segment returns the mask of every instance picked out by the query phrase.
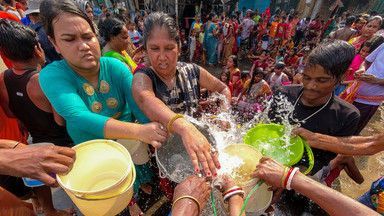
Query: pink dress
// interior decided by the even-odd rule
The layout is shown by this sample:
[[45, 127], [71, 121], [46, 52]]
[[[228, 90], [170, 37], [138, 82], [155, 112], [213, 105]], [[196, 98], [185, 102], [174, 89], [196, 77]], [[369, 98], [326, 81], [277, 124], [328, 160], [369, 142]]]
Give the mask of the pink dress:
[[349, 68], [351, 68], [353, 71], [350, 75], [346, 80], [347, 81], [354, 80], [354, 77], [353, 76], [356, 70], [358, 70], [360, 66], [364, 61], [366, 59], [362, 59], [361, 60], [360, 55], [361, 54], [356, 55], [352, 63]]

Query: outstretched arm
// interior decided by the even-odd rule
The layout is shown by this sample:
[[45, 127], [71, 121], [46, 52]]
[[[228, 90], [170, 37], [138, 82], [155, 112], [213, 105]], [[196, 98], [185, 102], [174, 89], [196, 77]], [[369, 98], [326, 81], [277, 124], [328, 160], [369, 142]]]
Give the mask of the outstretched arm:
[[352, 136], [350, 137], [334, 137], [317, 133], [314, 133], [303, 128], [296, 128], [293, 132], [298, 135], [299, 135], [312, 147], [333, 152], [335, 153], [347, 155], [372, 155], [384, 150], [384, 133], [379, 134], [367, 137]]
[[[349, 197], [331, 188], [321, 184], [311, 179], [299, 172], [298, 172], [292, 177], [291, 188], [293, 189], [317, 203], [321, 207], [328, 213], [335, 216], [350, 215], [379, 215], [378, 213]], [[281, 188], [281, 183], [283, 176], [285, 166], [270, 158], [264, 157], [260, 160], [260, 164], [256, 168], [255, 172], [251, 174], [251, 178], [256, 178], [263, 179], [266, 184]]]

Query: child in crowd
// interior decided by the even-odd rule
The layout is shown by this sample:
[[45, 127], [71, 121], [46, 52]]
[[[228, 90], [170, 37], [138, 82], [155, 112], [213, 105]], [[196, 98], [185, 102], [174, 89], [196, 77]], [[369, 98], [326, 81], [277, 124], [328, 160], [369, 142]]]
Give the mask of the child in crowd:
[[225, 70], [221, 73], [220, 78], [220, 80], [227, 85], [231, 92], [231, 96], [233, 93], [233, 85], [231, 81], [230, 80], [230, 73], [228, 69], [223, 69]]
[[196, 31], [197, 30], [193, 29], [192, 28], [189, 40], [189, 50], [190, 54], [189, 55], [189, 59], [190, 63], [194, 62], [192, 61], [195, 54], [196, 48]]
[[266, 50], [262, 52], [262, 53], [259, 57], [259, 59], [255, 61], [251, 69], [250, 76], [251, 74], [251, 78], [253, 73], [256, 69], [257, 68], [262, 68], [264, 71], [268, 66], [267, 60], [269, 59], [269, 50]]
[[275, 58], [275, 63], [279, 62], [280, 61], [284, 61], [284, 51], [285, 53], [284, 49], [279, 49], [277, 54]]
[[281, 42], [284, 38], [285, 32], [287, 30], [286, 17], [282, 17], [282, 19], [281, 23], [278, 23], [277, 29], [276, 38], [279, 38]]
[[273, 43], [277, 33], [279, 21], [280, 16], [276, 14], [272, 23], [271, 22], [269, 37], [269, 43], [268, 43], [269, 45]]
[[205, 29], [204, 25], [201, 25], [199, 36], [199, 47], [198, 52], [201, 53], [202, 57], [201, 59], [204, 64], [206, 63], [206, 57], [204, 52], [202, 46], [204, 39], [204, 27]]
[[[234, 87], [234, 91], [232, 95], [233, 97], [237, 97], [241, 92], [244, 87], [246, 82], [250, 79], [249, 71], [245, 71], [241, 72], [241, 78], [235, 83]], [[246, 93], [243, 94], [246, 95]]]
[[128, 30], [129, 36], [130, 36], [132, 41], [136, 48], [138, 48], [140, 46], [140, 42], [142, 38], [141, 34], [135, 29], [135, 23], [133, 21], [129, 21], [129, 32]]
[[285, 72], [287, 73], [288, 77], [293, 78], [293, 77], [295, 74], [295, 70], [294, 65], [295, 67], [298, 59], [297, 52], [297, 48], [295, 47], [290, 50], [289, 51], [288, 56], [285, 57], [284, 62], [286, 66], [286, 68]]
[[[262, 111], [263, 109], [262, 104], [272, 92], [268, 84], [263, 80], [264, 76], [264, 71], [260, 68], [258, 68], [253, 72], [251, 80], [247, 81], [244, 87], [239, 95], [235, 100], [233, 104], [237, 109], [244, 119], [249, 119], [253, 117], [257, 111]], [[245, 92], [246, 94], [245, 100], [241, 100]]]
[[230, 73], [230, 80], [232, 83], [236, 83], [240, 78], [240, 74], [241, 75], [239, 68], [238, 70], [238, 59], [236, 55], [231, 55], [228, 59], [226, 67], [226, 69], [228, 69]]
[[261, 55], [264, 50], [264, 48], [262, 46], [262, 41], [258, 41], [257, 46], [254, 47], [250, 49], [250, 50], [247, 56], [247, 60], [251, 62], [253, 62]]

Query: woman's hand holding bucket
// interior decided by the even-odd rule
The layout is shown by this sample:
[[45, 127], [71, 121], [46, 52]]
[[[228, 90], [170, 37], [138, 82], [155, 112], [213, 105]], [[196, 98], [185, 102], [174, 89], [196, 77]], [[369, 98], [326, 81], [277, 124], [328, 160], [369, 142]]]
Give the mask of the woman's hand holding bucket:
[[151, 144], [154, 148], [158, 148], [161, 147], [161, 143], [166, 141], [167, 137], [168, 137], [168, 133], [167, 131], [161, 123], [156, 122], [152, 122], [152, 123], [145, 124], [143, 125], [139, 125], [143, 128], [140, 131], [140, 135], [138, 136], [143, 142]]

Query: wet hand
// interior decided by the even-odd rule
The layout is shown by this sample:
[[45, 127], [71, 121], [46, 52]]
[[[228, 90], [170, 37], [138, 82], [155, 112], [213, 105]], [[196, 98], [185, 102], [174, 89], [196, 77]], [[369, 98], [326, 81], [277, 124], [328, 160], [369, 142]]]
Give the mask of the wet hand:
[[224, 192], [233, 187], [236, 186], [232, 178], [228, 175], [220, 175], [222, 176], [218, 176], [214, 181], [214, 185], [219, 191], [223, 193]]
[[[191, 196], [197, 199], [199, 202], [201, 206], [201, 211], [205, 206], [208, 200], [210, 194], [212, 190], [210, 182], [205, 178], [200, 178], [195, 175], [191, 175], [175, 188], [174, 196], [174, 200], [182, 196]], [[188, 200], [192, 202], [194, 201]]]
[[298, 135], [302, 138], [307, 142], [309, 146], [314, 147], [315, 144], [317, 139], [316, 136], [316, 134], [310, 131], [300, 127], [298, 128], [294, 128], [292, 132], [297, 135]]
[[267, 157], [264, 157], [260, 159], [260, 163], [256, 166], [256, 170], [250, 175], [253, 178], [263, 179], [264, 183], [265, 183], [270, 186], [281, 187], [281, 183], [284, 172], [285, 166], [281, 164], [275, 160]]
[[142, 125], [142, 128], [138, 137], [140, 137], [143, 142], [151, 144], [154, 148], [158, 148], [162, 145], [161, 143], [166, 141], [168, 137], [168, 133], [166, 128], [161, 124], [157, 122], [153, 122], [146, 124]]
[[217, 175], [216, 168], [220, 168], [220, 164], [218, 159], [216, 155], [217, 151], [212, 148], [205, 136], [198, 131], [196, 127], [194, 127], [191, 123], [187, 122], [185, 126], [185, 131], [181, 136], [185, 147], [191, 159], [193, 167], [198, 174], [200, 171], [199, 166], [199, 162], [201, 164], [205, 174], [209, 177]]

